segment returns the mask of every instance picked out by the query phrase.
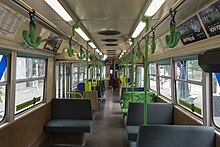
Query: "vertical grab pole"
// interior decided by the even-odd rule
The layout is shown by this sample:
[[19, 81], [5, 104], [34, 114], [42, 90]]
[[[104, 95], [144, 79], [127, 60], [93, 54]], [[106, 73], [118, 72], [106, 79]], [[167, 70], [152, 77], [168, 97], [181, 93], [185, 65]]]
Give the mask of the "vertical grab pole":
[[[147, 124], [147, 101], [148, 93], [147, 94], [148, 87], [148, 38], [149, 37], [145, 38], [145, 62], [144, 66], [145, 64], [144, 69], [144, 89], [145, 93], [144, 106], [144, 124]], [[149, 28], [148, 23], [148, 17], [144, 17], [144, 22], [145, 20], [146, 26], [145, 30], [147, 33]]]
[[126, 92], [128, 92], [128, 81], [127, 83], [128, 79], [128, 62], [126, 62], [126, 82], [125, 80], [126, 84]]
[[[87, 41], [86, 52], [86, 69], [87, 67], [86, 72], [86, 83], [88, 83], [88, 72], [89, 68], [88, 61], [88, 49], [89, 41]], [[88, 92], [86, 90], [86, 99], [88, 99]]]
[[[135, 73], [134, 68], [134, 57], [135, 59], [134, 54], [134, 50], [133, 48], [131, 59], [132, 57], [132, 62], [131, 60], [132, 64], [132, 103], [134, 99], [134, 71]], [[132, 49], [134, 45], [134, 39], [132, 39]]]

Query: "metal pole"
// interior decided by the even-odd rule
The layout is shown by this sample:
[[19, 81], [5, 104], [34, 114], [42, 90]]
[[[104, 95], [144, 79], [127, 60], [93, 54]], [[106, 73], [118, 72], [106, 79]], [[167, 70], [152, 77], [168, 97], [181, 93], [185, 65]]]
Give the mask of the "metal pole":
[[[88, 70], [89, 72], [88, 68], [89, 70], [88, 59], [88, 49], [89, 41], [87, 41], [86, 52], [86, 69], [87, 67], [86, 74], [86, 82], [88, 85]], [[88, 98], [88, 92], [86, 92], [86, 98]]]
[[[134, 68], [134, 49], [131, 56], [132, 60], [131, 63], [132, 61], [132, 103], [134, 99], [134, 79], [135, 81], [134, 76], [134, 71], [135, 73]], [[133, 47], [134, 44], [134, 39], [132, 45]]]
[[128, 81], [127, 83], [128, 79], [128, 63], [126, 63], [126, 81], [125, 79], [126, 85], [126, 92], [128, 92]]
[[[148, 38], [146, 38], [145, 41], [145, 57], [144, 72], [144, 89], [145, 93], [144, 106], [144, 124], [147, 124], [147, 102], [148, 92], [147, 94], [148, 86]], [[146, 25], [145, 31], [148, 32], [149, 27], [148, 24], [148, 18], [147, 16], [145, 21]]]

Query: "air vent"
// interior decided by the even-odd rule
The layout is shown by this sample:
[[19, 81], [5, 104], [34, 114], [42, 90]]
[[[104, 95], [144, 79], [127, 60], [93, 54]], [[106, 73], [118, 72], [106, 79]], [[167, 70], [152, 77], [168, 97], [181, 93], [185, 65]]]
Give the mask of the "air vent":
[[115, 30], [102, 30], [104, 31], [99, 31], [98, 34], [103, 35], [116, 35], [120, 34], [120, 32]]
[[119, 40], [117, 39], [103, 39], [100, 41], [109, 42], [117, 42]]
[[116, 50], [105, 50], [108, 52], [116, 52]]
[[118, 46], [118, 44], [103, 44], [106, 46]]

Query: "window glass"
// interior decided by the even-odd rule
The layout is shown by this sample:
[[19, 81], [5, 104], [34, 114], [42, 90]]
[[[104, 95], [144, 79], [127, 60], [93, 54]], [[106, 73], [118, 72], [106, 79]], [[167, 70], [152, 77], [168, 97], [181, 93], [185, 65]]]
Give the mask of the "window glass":
[[84, 67], [80, 67], [79, 81], [79, 83], [82, 83], [84, 80], [84, 74], [85, 68]]
[[36, 81], [32, 81], [19, 83], [16, 84], [16, 97], [15, 101], [16, 105], [15, 113], [17, 113], [21, 111], [31, 107], [36, 104], [40, 103], [43, 99], [43, 96], [44, 80], [34, 80]]
[[189, 110], [199, 115], [202, 115], [202, 97], [202, 86], [200, 85], [193, 84], [185, 82], [179, 81], [176, 82], [176, 87], [178, 104], [182, 105], [183, 106]]
[[214, 122], [217, 127], [220, 127], [220, 73], [213, 73], [212, 76], [212, 91], [213, 107], [213, 118]]
[[150, 63], [149, 66], [149, 74], [154, 75], [156, 75], [156, 64], [154, 63]]
[[16, 79], [20, 81], [16, 81], [15, 108], [15, 114], [16, 114], [41, 102], [42, 102], [43, 98], [44, 91], [45, 71], [45, 60], [41, 59], [39, 59], [18, 57], [17, 56]]
[[73, 66], [73, 71], [72, 69], [73, 73], [73, 79], [72, 77], [73, 83], [73, 87], [76, 87], [78, 83], [78, 74], [79, 76], [78, 72], [79, 68], [78, 66]]
[[7, 67], [7, 57], [3, 55], [0, 55], [0, 121], [2, 121], [5, 115], [5, 108], [6, 92], [6, 82], [7, 76], [6, 78], [7, 74], [6, 75]]
[[150, 75], [150, 89], [155, 90], [153, 91], [157, 91], [156, 88], [156, 76]]
[[202, 81], [202, 70], [199, 66], [198, 64], [198, 60], [189, 60], [191, 61], [187, 61], [187, 72], [188, 78], [189, 80]]
[[171, 80], [168, 78], [164, 78], [160, 77], [160, 94], [166, 97], [167, 98], [171, 99]]
[[170, 77], [170, 65], [159, 65], [159, 75], [161, 76], [165, 76]]
[[177, 61], [176, 64], [176, 97], [179, 105], [180, 105], [192, 112], [202, 117], [202, 103], [203, 105], [202, 96], [202, 82], [201, 84], [202, 78], [202, 71], [198, 64], [198, 61], [196, 60], [190, 60], [186, 61]]
[[137, 76], [137, 80], [139, 88], [140, 87], [144, 87], [144, 68], [142, 67], [138, 67]]

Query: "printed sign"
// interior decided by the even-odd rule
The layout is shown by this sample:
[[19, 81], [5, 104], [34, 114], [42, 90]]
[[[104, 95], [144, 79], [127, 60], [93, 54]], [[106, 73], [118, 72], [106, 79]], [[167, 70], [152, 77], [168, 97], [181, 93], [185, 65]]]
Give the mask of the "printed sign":
[[54, 51], [56, 52], [59, 48], [62, 42], [62, 38], [51, 32], [48, 38], [44, 48], [49, 50]]
[[24, 17], [8, 7], [7, 6], [0, 3], [0, 36], [7, 37], [13, 39], [15, 36], [23, 19], [24, 19]]
[[215, 3], [199, 13], [201, 19], [204, 25], [206, 30], [210, 37], [220, 34], [220, 1], [219, 1]]
[[184, 45], [188, 44], [201, 40], [206, 39], [207, 37], [203, 30], [201, 25], [197, 16], [195, 16], [191, 18], [182, 24], [177, 27], [177, 30], [180, 31], [181, 35], [181, 39]]

